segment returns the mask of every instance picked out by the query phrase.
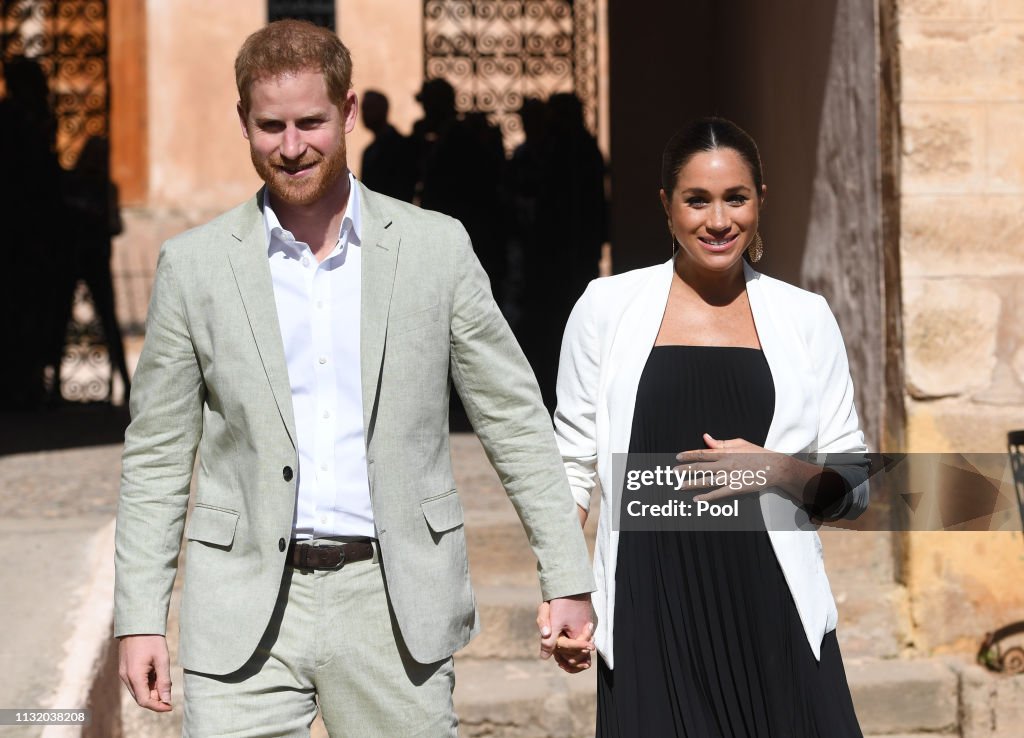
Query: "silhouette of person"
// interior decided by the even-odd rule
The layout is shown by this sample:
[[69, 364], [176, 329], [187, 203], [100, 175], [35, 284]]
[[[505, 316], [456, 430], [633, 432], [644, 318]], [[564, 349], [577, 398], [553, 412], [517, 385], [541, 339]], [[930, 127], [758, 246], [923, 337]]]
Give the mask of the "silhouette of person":
[[418, 204], [422, 204], [422, 196], [423, 184], [428, 161], [431, 157], [440, 139], [457, 117], [454, 88], [445, 79], [437, 78], [424, 81], [420, 90], [415, 97], [424, 110], [424, 117], [414, 123], [411, 136], [416, 151], [417, 173], [416, 199]]
[[[115, 372], [119, 374], [124, 385], [126, 402], [130, 391], [130, 380], [125, 358], [122, 335], [116, 315], [113, 283], [110, 265], [112, 237], [122, 231], [117, 187], [109, 177], [109, 140], [104, 137], [92, 137], [84, 145], [74, 169], [66, 175], [64, 196], [74, 251], [74, 273], [63, 304], [63, 321], [65, 325], [70, 317], [74, 287], [79, 279], [84, 281], [89, 289], [97, 316], [101, 324], [111, 366], [109, 394], [112, 398], [113, 379]], [[58, 367], [56, 387], [59, 386], [60, 373]]]
[[365, 185], [376, 191], [412, 203], [415, 194], [417, 167], [415, 149], [411, 141], [388, 123], [389, 102], [386, 96], [376, 90], [367, 90], [362, 97], [362, 117], [364, 126], [375, 134], [375, 138], [362, 154], [361, 179]]
[[570, 309], [589, 282], [597, 276], [601, 247], [607, 239], [607, 210], [604, 185], [605, 164], [595, 139], [585, 127], [582, 103], [574, 93], [559, 93], [551, 96], [546, 105], [547, 119], [544, 160], [546, 170], [539, 202], [539, 227], [547, 246], [545, 257], [556, 267], [564, 267], [570, 282], [565, 298]]
[[531, 358], [547, 407], [554, 409], [557, 365], [562, 333], [573, 306], [590, 281], [597, 276], [602, 243], [607, 240], [607, 207], [604, 186], [605, 164], [595, 139], [585, 127], [582, 103], [574, 93], [556, 93], [547, 100], [541, 159], [542, 168], [536, 200], [535, 247], [527, 251], [526, 268], [530, 290], [528, 323], [531, 328], [533, 349]]
[[15, 57], [3, 63], [6, 95], [0, 102], [0, 160], [4, 164], [0, 176], [0, 220], [4, 225], [4, 236], [0, 241], [5, 266], [0, 271], [0, 310], [4, 316], [7, 339], [14, 348], [0, 364], [0, 407], [8, 409], [32, 409], [39, 406], [44, 397], [44, 370], [49, 352], [47, 344], [54, 332], [56, 286], [62, 282], [61, 273], [69, 267], [57, 230], [61, 222], [59, 188], [60, 169], [55, 152], [56, 128], [46, 75], [38, 60], [24, 57]]
[[505, 163], [504, 148], [500, 129], [490, 123], [484, 113], [470, 112], [460, 116], [456, 113], [454, 88], [442, 78], [425, 81], [417, 98], [424, 109], [425, 116], [414, 125], [413, 134], [421, 163], [419, 191], [420, 204], [423, 208], [438, 211], [459, 219], [471, 237], [474, 249], [489, 277], [496, 301], [501, 305], [503, 284], [506, 271], [505, 232], [500, 193], [501, 180]]
[[528, 97], [523, 100], [518, 112], [525, 140], [515, 148], [507, 163], [504, 183], [506, 214], [508, 226], [508, 249], [509, 273], [506, 282], [506, 315], [528, 357], [532, 358], [533, 349], [530, 345], [534, 332], [524, 313], [525, 303], [533, 298], [534, 287], [531, 283], [531, 272], [536, 261], [534, 252], [537, 247], [537, 202], [544, 174], [543, 149], [545, 103], [538, 98]]

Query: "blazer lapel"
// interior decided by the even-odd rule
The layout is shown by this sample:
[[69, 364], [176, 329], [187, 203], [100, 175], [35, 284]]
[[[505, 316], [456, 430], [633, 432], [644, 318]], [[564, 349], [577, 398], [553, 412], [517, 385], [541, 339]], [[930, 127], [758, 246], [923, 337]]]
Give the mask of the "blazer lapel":
[[770, 298], [764, 294], [761, 275], [744, 261], [747, 293], [757, 333], [775, 385], [775, 409], [765, 443], [766, 448], [785, 453], [795, 453], [806, 450], [805, 428], [807, 416], [805, 378], [800, 375], [800, 343], [793, 338], [791, 326], [776, 320]]
[[280, 414], [293, 445], [297, 442], [296, 437], [291, 391], [270, 271], [263, 217], [264, 188], [253, 199], [232, 235], [236, 241], [229, 250], [229, 259], [236, 283], [257, 348]]
[[[806, 450], [805, 436], [809, 414], [803, 380], [799, 372], [799, 348], [790, 337], [791, 329], [787, 324], [780, 325], [774, 317], [769, 298], [763, 292], [760, 274], [744, 261], [747, 293], [758, 337], [775, 386], [775, 409], [764, 445], [766, 449], [791, 454]], [[781, 492], [770, 488], [759, 495], [762, 514], [777, 554], [785, 571], [795, 571], [802, 564], [792, 557], [798, 558], [807, 552], [784, 534], [797, 530], [813, 528], [806, 512], [789, 497]]]
[[386, 342], [386, 333], [400, 243], [400, 237], [392, 220], [380, 206], [384, 200], [358, 182], [356, 186], [360, 188], [363, 222], [362, 249], [360, 341], [360, 356], [364, 425], [367, 447], [372, 439], [373, 422]]
[[612, 449], [616, 452], [627, 452], [636, 394], [640, 379], [656, 340], [663, 318], [674, 273], [671, 262], [667, 262], [652, 270], [650, 277], [644, 281], [626, 307], [613, 335], [610, 353], [619, 359], [610, 363], [608, 382], [612, 406], [609, 410], [611, 416], [623, 419], [611, 428]]

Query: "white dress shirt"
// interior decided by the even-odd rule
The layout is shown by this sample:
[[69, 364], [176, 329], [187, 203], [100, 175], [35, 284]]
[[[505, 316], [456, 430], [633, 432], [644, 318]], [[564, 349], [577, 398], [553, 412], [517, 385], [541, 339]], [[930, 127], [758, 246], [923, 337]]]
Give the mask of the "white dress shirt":
[[337, 242], [327, 257], [319, 263], [307, 243], [300, 242], [281, 225], [265, 194], [264, 211], [270, 270], [290, 383], [298, 446], [297, 499], [293, 534], [298, 538], [345, 535], [375, 537], [366, 459], [360, 368], [360, 200], [355, 180], [350, 173], [350, 194]]

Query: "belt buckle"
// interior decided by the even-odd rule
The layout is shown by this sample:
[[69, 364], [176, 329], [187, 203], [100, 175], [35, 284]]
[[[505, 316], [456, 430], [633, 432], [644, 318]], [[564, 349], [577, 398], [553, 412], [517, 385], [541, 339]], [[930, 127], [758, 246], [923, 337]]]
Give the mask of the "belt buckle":
[[[333, 570], [337, 570], [343, 568], [345, 561], [345, 553], [343, 545], [324, 545], [314, 544], [307, 547], [305, 551], [304, 562], [310, 569]], [[332, 564], [330, 559], [336, 549], [338, 561]]]
[[344, 566], [346, 558], [345, 545], [331, 546], [330, 548], [336, 548], [338, 551], [338, 560], [337, 564], [330, 568], [334, 570], [340, 570]]

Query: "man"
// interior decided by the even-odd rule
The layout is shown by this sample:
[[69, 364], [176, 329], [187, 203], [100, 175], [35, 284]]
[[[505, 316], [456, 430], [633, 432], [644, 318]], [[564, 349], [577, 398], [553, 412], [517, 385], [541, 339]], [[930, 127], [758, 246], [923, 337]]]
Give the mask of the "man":
[[164, 629], [197, 448], [199, 479], [188, 531], [179, 659], [185, 670], [185, 736], [306, 736], [318, 703], [331, 736], [434, 737], [458, 734], [452, 707], [452, 655], [479, 630], [468, 574], [462, 509], [453, 484], [446, 430], [450, 375], [526, 529], [538, 561], [542, 592], [553, 616], [546, 651], [559, 633], [587, 637], [593, 580], [558, 452], [532, 375], [497, 308], [465, 231], [456, 221], [376, 194], [357, 183], [347, 170], [345, 140], [358, 116], [348, 52], [334, 34], [303, 22], [281, 20], [248, 37], [236, 60], [239, 117], [255, 168], [267, 185], [253, 200], [165, 244], [157, 269], [144, 346], [133, 385], [131, 425], [126, 434], [117, 535], [116, 635], [120, 638], [121, 676], [140, 705], [158, 712], [172, 709]]
[[375, 191], [408, 202], [413, 202], [417, 175], [416, 150], [411, 140], [400, 133], [388, 122], [389, 102], [385, 95], [374, 90], [366, 90], [362, 97], [362, 116], [364, 126], [374, 134], [374, 139], [362, 154], [361, 179], [364, 184]]

